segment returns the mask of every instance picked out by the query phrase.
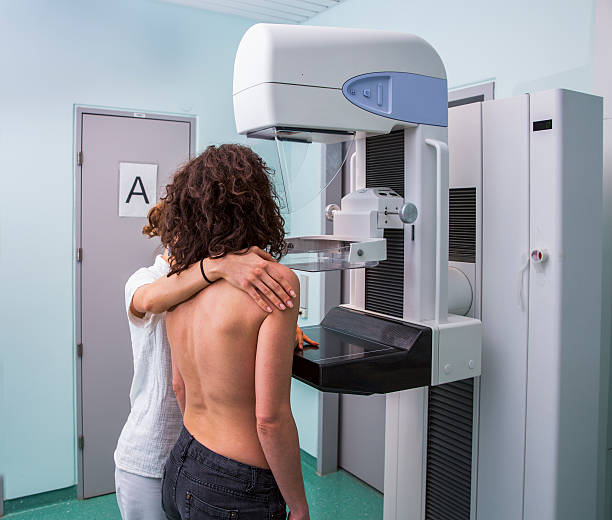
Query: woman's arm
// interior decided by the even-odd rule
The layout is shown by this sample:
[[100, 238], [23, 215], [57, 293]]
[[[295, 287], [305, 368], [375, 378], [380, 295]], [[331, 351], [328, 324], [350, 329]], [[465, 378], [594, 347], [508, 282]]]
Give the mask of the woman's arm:
[[[232, 254], [216, 259], [206, 258], [203, 265], [206, 276], [212, 281], [222, 278], [234, 286], [248, 293], [265, 312], [272, 312], [271, 304], [283, 310], [287, 307], [292, 308], [296, 294], [291, 283], [285, 277], [286, 268], [278, 264], [269, 254], [257, 247], [252, 247], [246, 253]], [[142, 318], [146, 313], [159, 314], [185, 301], [209, 285], [202, 276], [198, 261], [180, 274], [161, 278], [150, 284], [141, 286], [134, 294], [129, 310], [135, 315]]]
[[[281, 492], [291, 511], [291, 519], [300, 520], [309, 519], [308, 506], [306, 500], [301, 468], [298, 436], [290, 405], [291, 372], [298, 310], [295, 308], [285, 312], [275, 311], [264, 319], [259, 332], [256, 355], [255, 387], [256, 393], [256, 412], [258, 436], [267, 461], [273, 473]], [[297, 277], [292, 274], [292, 285], [298, 286]]]

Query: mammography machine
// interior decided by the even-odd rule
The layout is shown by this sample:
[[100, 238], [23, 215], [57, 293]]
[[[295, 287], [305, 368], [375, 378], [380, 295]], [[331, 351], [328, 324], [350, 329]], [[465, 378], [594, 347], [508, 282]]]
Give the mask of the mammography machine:
[[[384, 520], [458, 519], [550, 519], [588, 517], [576, 513], [594, 511], [597, 485], [589, 476], [597, 473], [596, 449], [599, 409], [580, 400], [596, 396], [593, 363], [580, 357], [594, 351], [601, 318], [595, 313], [601, 257], [597, 200], [597, 159], [601, 184], [601, 104], [598, 98], [559, 91], [523, 97], [517, 106], [496, 105], [479, 115], [481, 143], [464, 141], [491, 161], [497, 153], [516, 170], [488, 167], [449, 176], [447, 83], [443, 63], [433, 48], [417, 36], [369, 30], [258, 24], [247, 31], [237, 51], [234, 73], [234, 108], [238, 131], [251, 137], [275, 140], [279, 149], [286, 143], [347, 143], [350, 188], [339, 205], [329, 205], [325, 213], [333, 223], [333, 235], [290, 238], [286, 264], [303, 271], [350, 270], [350, 303], [331, 309], [320, 325], [307, 330], [322, 346], [294, 356], [294, 377], [327, 393], [386, 394]], [[507, 283], [506, 267], [518, 257], [520, 266]], [[593, 133], [579, 145], [571, 141], [576, 132]], [[572, 306], [562, 303], [569, 290], [574, 296]], [[520, 436], [519, 442], [501, 429], [501, 425]], [[586, 173], [579, 182], [574, 173], [583, 167]], [[574, 243], [566, 239], [573, 233], [581, 234]], [[491, 132], [484, 153], [484, 131]], [[449, 192], [452, 219], [449, 242]], [[482, 217], [489, 203], [491, 218]], [[487, 354], [493, 376], [487, 374]], [[570, 474], [570, 464], [582, 477]], [[579, 233], [585, 226], [595, 233]]]
[[[435, 50], [420, 38], [403, 34], [360, 30], [260, 24], [247, 31], [235, 56], [234, 103], [238, 131], [253, 137], [275, 138], [280, 141], [333, 142], [358, 135], [351, 194], [343, 198], [341, 206], [327, 210], [334, 223], [333, 237], [307, 237], [289, 240], [290, 253], [299, 259], [288, 265], [307, 270], [346, 269], [373, 266], [387, 257], [388, 233], [409, 235], [402, 254], [411, 260], [400, 264], [406, 281], [388, 278], [385, 282], [407, 287], [409, 292], [396, 310], [386, 309], [384, 293], [379, 307], [367, 309], [366, 301], [371, 295], [363, 272], [356, 273], [350, 305], [334, 310], [322, 325], [327, 339], [315, 357], [303, 358], [304, 373], [295, 375], [324, 390], [364, 393], [386, 392], [474, 377], [480, 374], [480, 321], [448, 313], [448, 194], [447, 91], [444, 67]], [[406, 127], [405, 137], [411, 150], [406, 173], [402, 167], [398, 186], [373, 185], [365, 180], [365, 136], [383, 134]], [[365, 338], [376, 343], [387, 340], [390, 353], [381, 353], [376, 345], [363, 346], [364, 368], [379, 361], [381, 388], [372, 379], [335, 382], [334, 377], [344, 377], [343, 364], [348, 363], [356, 370], [362, 368], [354, 352], [341, 352], [346, 344], [338, 330], [352, 325], [376, 336]], [[405, 378], [395, 362], [386, 362], [386, 355], [396, 356], [407, 372]], [[374, 382], [372, 388], [360, 387], [370, 381]], [[397, 377], [397, 383], [383, 386]], [[406, 200], [398, 194], [407, 191]], [[359, 324], [363, 317], [369, 325]], [[367, 318], [362, 311], [371, 311]]]

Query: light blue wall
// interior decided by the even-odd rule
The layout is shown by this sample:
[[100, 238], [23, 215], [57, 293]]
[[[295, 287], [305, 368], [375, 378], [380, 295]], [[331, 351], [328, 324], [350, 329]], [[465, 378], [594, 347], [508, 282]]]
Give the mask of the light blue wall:
[[505, 97], [529, 91], [560, 87], [591, 91], [592, 87], [594, 0], [514, 0], [510, 2], [498, 0], [472, 0], [468, 2], [458, 2], [454, 0], [411, 1], [401, 0], [347, 0], [341, 4], [311, 19], [308, 23], [312, 25], [344, 26], [401, 31], [415, 34], [422, 37], [435, 47], [445, 64], [450, 88], [491, 79], [496, 80], [496, 97]]
[[2, 202], [0, 206], [0, 326], [0, 472], [4, 478], [7, 499], [75, 484], [75, 436], [73, 310], [73, 104], [86, 104], [151, 111], [197, 114], [199, 118], [198, 142], [201, 149], [211, 143], [236, 141], [231, 93], [234, 54], [242, 34], [253, 21], [147, 0], [70, 1], [24, 0], [0, 3], [0, 164]]

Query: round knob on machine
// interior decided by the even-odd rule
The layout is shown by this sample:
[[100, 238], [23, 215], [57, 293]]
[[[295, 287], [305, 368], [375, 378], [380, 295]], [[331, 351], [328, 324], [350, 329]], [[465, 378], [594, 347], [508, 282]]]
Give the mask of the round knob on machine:
[[546, 262], [548, 258], [548, 251], [545, 249], [535, 249], [531, 251], [530, 256], [533, 263], [538, 264], [542, 264]]
[[336, 204], [329, 204], [325, 209], [325, 215], [328, 220], [332, 221], [334, 216], [334, 211], [339, 211], [340, 207]]
[[407, 224], [411, 224], [415, 222], [418, 216], [418, 211], [416, 207], [413, 203], [406, 203], [399, 209], [399, 216], [401, 221]]

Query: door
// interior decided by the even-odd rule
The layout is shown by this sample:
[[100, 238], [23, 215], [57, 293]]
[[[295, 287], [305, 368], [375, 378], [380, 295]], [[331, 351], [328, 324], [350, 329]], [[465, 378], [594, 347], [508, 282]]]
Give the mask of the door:
[[129, 276], [140, 267], [151, 265], [160, 248], [158, 239], [150, 239], [142, 235], [146, 212], [164, 193], [165, 186], [179, 165], [188, 160], [193, 150], [194, 121], [190, 119], [167, 119], [145, 114], [103, 113], [78, 109], [77, 124], [80, 128], [77, 141], [82, 154], [80, 173], [77, 169], [77, 198], [80, 194], [80, 207], [77, 216], [77, 243], [82, 248], [81, 261], [77, 269], [77, 340], [82, 346], [79, 368], [79, 457], [79, 497], [84, 498], [114, 492], [114, 464], [113, 455], [119, 435], [130, 410], [129, 394], [133, 372], [132, 353], [124, 299], [124, 286]]

